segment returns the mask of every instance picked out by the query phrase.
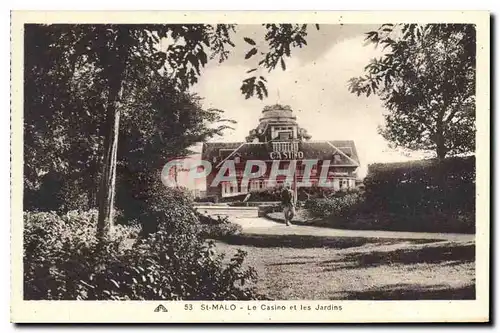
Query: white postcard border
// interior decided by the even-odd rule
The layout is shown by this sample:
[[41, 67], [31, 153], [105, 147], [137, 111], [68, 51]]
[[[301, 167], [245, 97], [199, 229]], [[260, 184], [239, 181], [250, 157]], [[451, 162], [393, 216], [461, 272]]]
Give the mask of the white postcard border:
[[[490, 225], [490, 13], [483, 11], [378, 11], [307, 12], [301, 11], [275, 12], [209, 11], [205, 12], [99, 11], [64, 12], [18, 11], [12, 12], [11, 27], [11, 258], [11, 322], [112, 322], [116, 323], [149, 322], [306, 322], [483, 322], [489, 319]], [[250, 24], [274, 22], [282, 22], [332, 24], [368, 24], [392, 22], [407, 23], [474, 23], [477, 28], [477, 90], [476, 125], [477, 129], [476, 148], [477, 193], [476, 206], [476, 300], [444, 301], [237, 301], [214, 302], [204, 301], [191, 302], [183, 301], [23, 301], [22, 247], [23, 129], [23, 24], [28, 23], [201, 23], [227, 23]], [[294, 305], [311, 306], [315, 308], [318, 304], [342, 306], [342, 311], [295, 311], [288, 308]], [[236, 310], [201, 311], [202, 304], [235, 304]], [[287, 310], [262, 310], [261, 305], [285, 305]], [[153, 312], [159, 304], [163, 304], [169, 312]], [[193, 305], [193, 310], [186, 310], [187, 303]], [[248, 311], [249, 306], [257, 309]]]

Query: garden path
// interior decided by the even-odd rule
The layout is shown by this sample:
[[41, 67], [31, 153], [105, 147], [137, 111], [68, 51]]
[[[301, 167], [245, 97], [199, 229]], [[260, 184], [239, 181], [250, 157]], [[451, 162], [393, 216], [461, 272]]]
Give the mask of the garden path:
[[373, 230], [355, 230], [337, 229], [314, 226], [295, 225], [287, 226], [283, 223], [276, 222], [262, 217], [257, 216], [258, 209], [253, 207], [237, 207], [215, 206], [200, 206], [196, 208], [201, 212], [213, 216], [227, 216], [230, 221], [241, 225], [245, 234], [272, 235], [287, 235], [325, 237], [354, 237], [377, 238], [402, 239], [427, 239], [449, 241], [475, 241], [475, 234], [438, 233], [418, 232], [389, 231]]

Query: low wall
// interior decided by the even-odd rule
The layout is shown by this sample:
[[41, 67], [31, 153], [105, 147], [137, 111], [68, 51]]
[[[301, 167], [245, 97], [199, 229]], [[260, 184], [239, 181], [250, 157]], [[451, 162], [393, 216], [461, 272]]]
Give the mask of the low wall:
[[239, 205], [233, 206], [226, 204], [215, 204], [203, 205], [199, 203], [194, 205], [195, 209], [201, 212], [206, 212], [209, 214], [213, 212], [224, 215], [225, 214], [235, 214], [230, 212], [236, 212], [240, 211], [244, 216], [251, 212], [255, 212], [258, 217], [264, 217], [268, 214], [274, 212], [281, 211], [281, 204], [278, 202], [252, 202], [247, 206]]
[[246, 202], [236, 201], [234, 202], [219, 203], [201, 202], [195, 202], [194, 205], [196, 207], [202, 206], [203, 207], [211, 207], [209, 206], [216, 207], [257, 207], [263, 205], [269, 205], [278, 204], [280, 203], [276, 201], [258, 202]]
[[222, 211], [220, 210], [227, 211], [233, 211], [252, 210], [250, 211], [258, 210], [259, 207], [236, 207], [232, 206], [210, 205], [195, 205], [194, 208], [198, 210], [215, 210]]
[[267, 202], [237, 202], [227, 203], [231, 206], [236, 207], [258, 207], [264, 205], [272, 205], [279, 204], [278, 202], [274, 201], [269, 201]]

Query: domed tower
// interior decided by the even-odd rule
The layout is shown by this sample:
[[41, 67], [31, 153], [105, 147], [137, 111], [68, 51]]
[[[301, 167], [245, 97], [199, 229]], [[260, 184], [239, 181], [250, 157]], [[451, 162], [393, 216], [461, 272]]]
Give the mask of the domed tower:
[[297, 123], [296, 118], [290, 106], [276, 105], [266, 106], [262, 112], [262, 116], [259, 120], [258, 126], [250, 131], [249, 135], [246, 139], [247, 142], [261, 142], [284, 141], [297, 141], [308, 140], [311, 138], [305, 129], [299, 127]]

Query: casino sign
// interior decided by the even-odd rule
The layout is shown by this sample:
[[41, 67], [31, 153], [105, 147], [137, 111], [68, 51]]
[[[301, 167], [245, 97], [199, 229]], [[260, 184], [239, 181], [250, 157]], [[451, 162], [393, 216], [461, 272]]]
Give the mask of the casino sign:
[[[270, 180], [271, 165], [279, 162], [279, 168], [287, 169], [290, 163], [294, 163], [295, 171], [294, 181], [299, 185], [305, 170], [309, 171], [310, 179], [313, 186], [319, 181], [320, 174], [327, 174], [334, 190], [343, 190], [355, 187], [356, 171], [360, 164], [354, 141], [348, 140], [311, 141], [311, 136], [297, 124], [296, 117], [289, 106], [273, 105], [264, 108], [258, 126], [250, 131], [245, 142], [212, 142], [203, 144], [202, 159], [209, 162], [212, 166], [210, 175], [207, 176], [207, 196], [222, 197], [234, 196], [282, 185], [287, 177], [283, 176]], [[252, 179], [247, 185], [241, 182], [246, 162], [254, 160], [264, 161], [268, 167], [266, 173], [256, 179]], [[237, 182], [223, 182], [214, 186], [212, 181], [222, 166], [229, 161], [234, 162]], [[324, 168], [329, 169], [324, 172]]]

